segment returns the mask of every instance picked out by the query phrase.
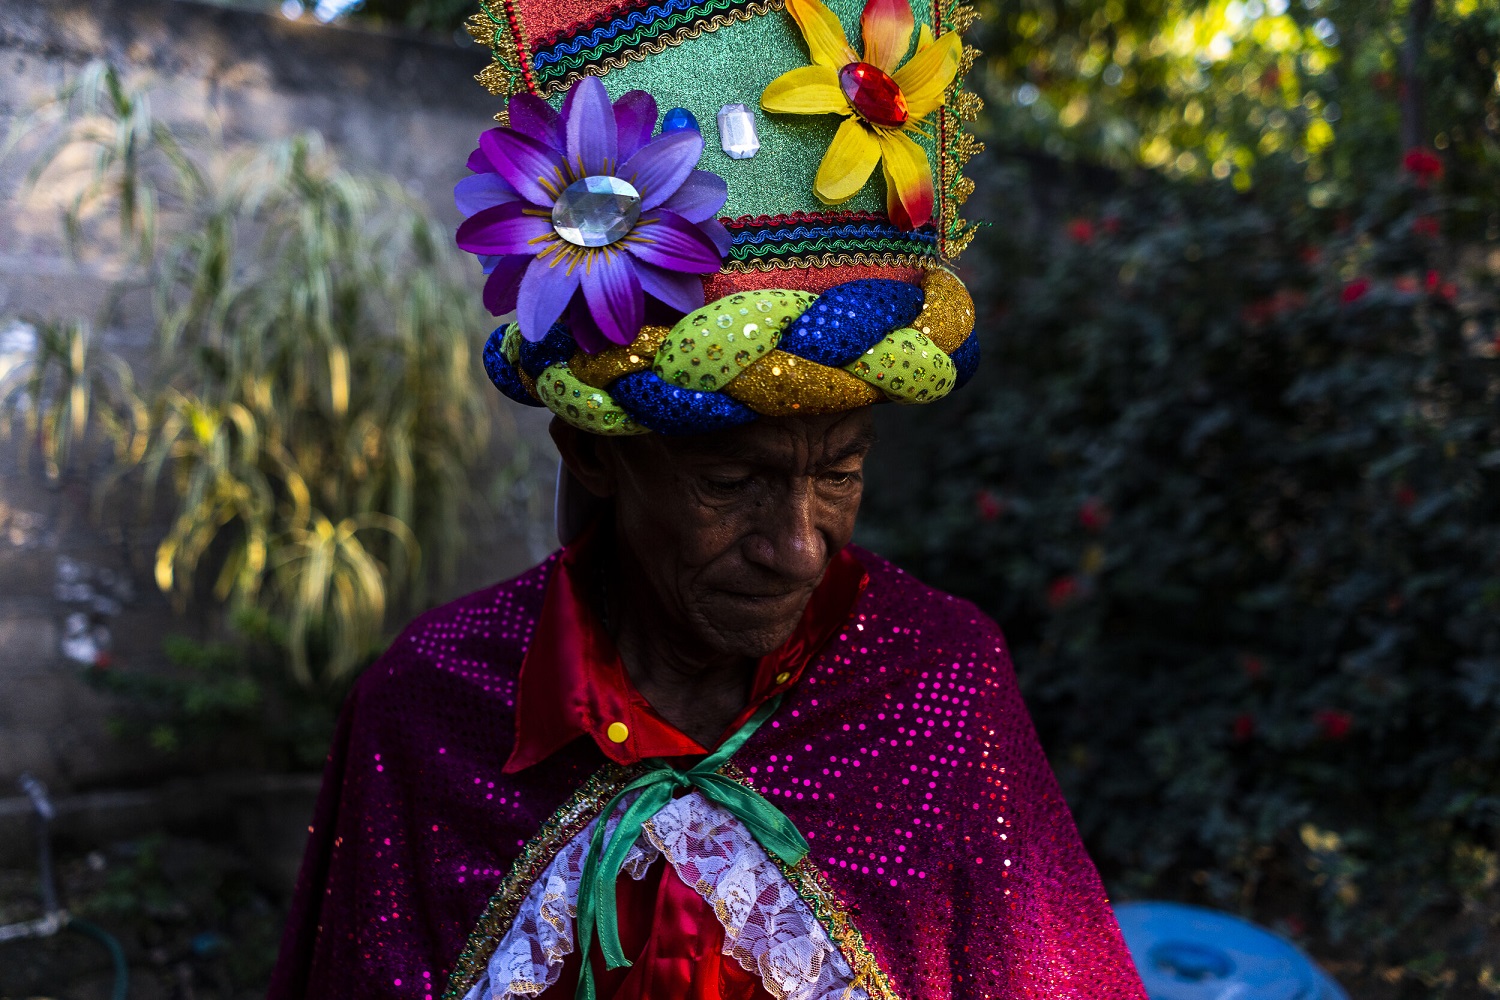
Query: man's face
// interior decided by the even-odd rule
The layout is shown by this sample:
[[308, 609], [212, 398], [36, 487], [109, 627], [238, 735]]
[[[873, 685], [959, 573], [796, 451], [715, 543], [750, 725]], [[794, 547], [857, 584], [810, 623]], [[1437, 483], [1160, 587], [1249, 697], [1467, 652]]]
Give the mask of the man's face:
[[861, 498], [863, 462], [875, 438], [870, 413], [867, 409], [833, 415], [777, 419], [765, 418], [729, 431], [690, 437], [645, 436], [594, 440], [602, 487], [585, 477], [589, 489], [614, 498], [616, 533], [626, 556], [643, 576], [664, 619], [710, 652], [762, 657], [782, 644], [791, 634], [832, 557], [851, 539]]

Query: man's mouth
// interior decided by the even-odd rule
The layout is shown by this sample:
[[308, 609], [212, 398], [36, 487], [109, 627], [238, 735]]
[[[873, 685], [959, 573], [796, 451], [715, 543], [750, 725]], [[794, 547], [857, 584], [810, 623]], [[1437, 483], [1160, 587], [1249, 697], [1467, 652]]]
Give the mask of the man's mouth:
[[790, 590], [752, 592], [724, 591], [725, 594], [734, 599], [749, 602], [770, 605], [775, 605], [805, 598], [808, 594], [808, 590], [804, 587]]

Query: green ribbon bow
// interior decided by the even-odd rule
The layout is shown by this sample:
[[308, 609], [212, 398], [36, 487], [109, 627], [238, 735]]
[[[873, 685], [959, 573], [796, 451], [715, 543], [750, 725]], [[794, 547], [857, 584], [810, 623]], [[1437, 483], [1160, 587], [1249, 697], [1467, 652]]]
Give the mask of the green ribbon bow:
[[[678, 789], [694, 788], [746, 825], [758, 842], [788, 865], [795, 865], [809, 852], [809, 844], [788, 817], [754, 789], [717, 772], [774, 712], [781, 701], [780, 695], [762, 707], [716, 751], [688, 770], [680, 771], [657, 758], [652, 769], [625, 786], [600, 813], [591, 838], [580, 883], [576, 917], [582, 967], [575, 1000], [595, 1000], [595, 986], [589, 950], [596, 931], [607, 969], [631, 966], [623, 953], [618, 930], [616, 882], [631, 847], [638, 839], [645, 823], [669, 803]], [[606, 844], [606, 823], [623, 797], [637, 789], [641, 793], [625, 811]]]

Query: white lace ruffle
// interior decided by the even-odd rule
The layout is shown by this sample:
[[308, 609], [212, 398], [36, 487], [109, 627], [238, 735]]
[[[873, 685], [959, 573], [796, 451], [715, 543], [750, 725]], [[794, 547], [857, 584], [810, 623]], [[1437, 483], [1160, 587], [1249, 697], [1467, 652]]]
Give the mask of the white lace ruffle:
[[[665, 854], [677, 875], [712, 906], [725, 932], [723, 953], [736, 959], [743, 968], [759, 975], [768, 993], [781, 1000], [869, 1000], [865, 990], [851, 986], [854, 976], [849, 966], [809, 908], [744, 825], [696, 791], [673, 800], [645, 824], [644, 832], [627, 856], [624, 870], [639, 880], [660, 855]], [[591, 824], [562, 849], [530, 889], [514, 921], [488, 963], [486, 973], [466, 995], [465, 1000], [511, 1000], [538, 995], [556, 982], [566, 956], [574, 950], [574, 919], [584, 856], [595, 825]], [[605, 828], [611, 833], [627, 803], [622, 803]]]
[[656, 849], [667, 856], [678, 876], [712, 906], [725, 932], [723, 952], [735, 958], [745, 970], [758, 974], [770, 995], [787, 1000], [868, 1000], [864, 990], [850, 987], [854, 977], [849, 965], [806, 904], [744, 825], [696, 791], [671, 803], [645, 824], [645, 835]]
[[[598, 821], [590, 823], [562, 849], [532, 885], [511, 926], [487, 964], [486, 972], [466, 995], [464, 1000], [508, 1000], [539, 995], [558, 980], [566, 956], [575, 951], [574, 918], [586, 851]], [[622, 870], [637, 879], [643, 878], [660, 853], [640, 838], [628, 853]], [[606, 825], [606, 843], [621, 815], [637, 795], [627, 795]]]

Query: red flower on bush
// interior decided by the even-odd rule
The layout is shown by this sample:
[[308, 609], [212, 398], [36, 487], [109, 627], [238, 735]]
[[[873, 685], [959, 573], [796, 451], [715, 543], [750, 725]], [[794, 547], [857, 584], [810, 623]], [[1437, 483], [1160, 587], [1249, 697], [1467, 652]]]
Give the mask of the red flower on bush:
[[1096, 235], [1094, 224], [1090, 220], [1083, 218], [1075, 218], [1067, 225], [1067, 234], [1070, 240], [1077, 244], [1084, 245], [1091, 243]]
[[1068, 603], [1077, 596], [1079, 589], [1078, 581], [1071, 575], [1057, 578], [1049, 586], [1047, 592], [1047, 600], [1050, 607], [1057, 609]]
[[1329, 740], [1341, 740], [1348, 736], [1353, 724], [1353, 717], [1349, 712], [1337, 709], [1325, 708], [1317, 710], [1314, 714], [1314, 721], [1318, 727], [1322, 738]]
[[1441, 178], [1443, 171], [1443, 163], [1436, 153], [1421, 147], [1408, 150], [1403, 159], [1403, 168], [1421, 183]]
[[1246, 742], [1253, 737], [1256, 727], [1255, 717], [1248, 712], [1237, 715], [1231, 723], [1231, 734], [1234, 741], [1238, 743]]
[[1425, 289], [1430, 294], [1438, 295], [1447, 301], [1452, 301], [1457, 297], [1458, 291], [1456, 284], [1452, 282], [1444, 282], [1438, 270], [1428, 270], [1425, 277]]
[[1111, 512], [1098, 498], [1089, 498], [1080, 507], [1078, 517], [1080, 525], [1085, 529], [1091, 532], [1097, 532], [1107, 526], [1111, 519]]
[[1251, 325], [1260, 325], [1302, 308], [1306, 303], [1306, 295], [1298, 289], [1281, 288], [1269, 297], [1257, 300], [1242, 307], [1241, 320]]
[[1265, 671], [1264, 662], [1257, 656], [1250, 654], [1243, 654], [1241, 658], [1241, 666], [1248, 678], [1253, 681], [1258, 680], [1263, 676]]
[[1367, 294], [1371, 287], [1371, 281], [1367, 278], [1362, 277], [1346, 284], [1341, 293], [1341, 301], [1346, 304], [1353, 303]]
[[1004, 502], [998, 498], [989, 489], [981, 489], [976, 496], [976, 507], [979, 517], [986, 521], [993, 521], [997, 519], [1005, 512], [1006, 506]]
[[1398, 506], [1408, 509], [1414, 505], [1417, 499], [1417, 492], [1408, 484], [1402, 483], [1394, 490], [1394, 499]]
[[1263, 299], [1244, 305], [1241, 310], [1241, 320], [1248, 325], [1261, 326], [1274, 316], [1273, 302], [1271, 299]]
[[1310, 266], [1316, 265], [1320, 262], [1322, 254], [1320, 249], [1315, 246], [1306, 246], [1301, 249], [1299, 256], [1304, 263]]
[[1441, 226], [1437, 217], [1430, 216], [1421, 216], [1413, 220], [1411, 228], [1414, 234], [1425, 237], [1436, 238], [1441, 234]]
[[1413, 293], [1418, 290], [1419, 284], [1415, 276], [1411, 275], [1402, 275], [1395, 278], [1394, 285], [1397, 290], [1403, 293]]

